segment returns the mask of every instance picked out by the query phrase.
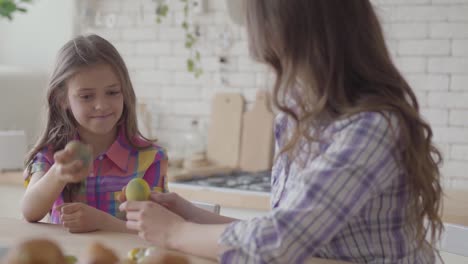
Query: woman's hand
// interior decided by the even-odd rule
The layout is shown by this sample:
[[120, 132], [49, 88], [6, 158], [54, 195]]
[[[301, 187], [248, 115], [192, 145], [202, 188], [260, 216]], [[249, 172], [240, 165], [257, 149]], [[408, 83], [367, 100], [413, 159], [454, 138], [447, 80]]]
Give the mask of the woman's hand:
[[182, 217], [188, 221], [196, 222], [197, 216], [197, 212], [199, 212], [199, 208], [194, 205], [189, 201], [183, 198], [176, 193], [172, 192], [170, 193], [166, 193], [152, 192], [150, 196], [150, 200], [162, 205], [166, 208]]
[[132, 201], [128, 201], [121, 204], [119, 208], [122, 211], [126, 211], [127, 220], [126, 225], [128, 229], [137, 231], [140, 237], [158, 246], [161, 246], [167, 248], [173, 248], [170, 239], [178, 228], [178, 226], [184, 223], [185, 221], [182, 217], [170, 211], [164, 207], [156, 203], [149, 201], [142, 202]]
[[[169, 193], [151, 192], [149, 200], [157, 203], [163, 206], [169, 210], [185, 219], [185, 220], [195, 222], [199, 209], [195, 206], [189, 201], [183, 198], [176, 193], [173, 192]], [[119, 198], [120, 202], [126, 202], [125, 191], [125, 187], [124, 187]]]
[[66, 203], [56, 209], [56, 210], [60, 210], [60, 216], [62, 224], [71, 233], [79, 233], [95, 231], [101, 228], [101, 224], [106, 221], [103, 221], [106, 213], [88, 205], [81, 203]]
[[55, 171], [56, 171], [60, 181], [64, 183], [76, 183], [81, 181], [85, 179], [89, 174], [91, 169], [91, 163], [89, 167], [85, 166], [82, 160], [75, 159], [75, 154], [72, 150], [65, 148], [65, 149], [58, 151], [54, 154], [54, 158], [55, 162], [53, 166], [55, 166]]

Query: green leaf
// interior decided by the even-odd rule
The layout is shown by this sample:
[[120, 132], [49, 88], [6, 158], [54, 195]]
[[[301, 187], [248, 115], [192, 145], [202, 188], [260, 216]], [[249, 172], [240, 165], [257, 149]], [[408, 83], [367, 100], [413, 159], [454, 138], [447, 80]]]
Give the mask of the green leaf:
[[189, 27], [187, 22], [185, 21], [182, 23], [182, 27], [186, 30], [188, 30]]
[[[16, 12], [27, 12], [27, 8], [20, 7], [16, 4], [17, 2], [18, 1], [12, 0], [0, 0], [0, 17], [4, 17], [10, 20], [14, 19], [13, 18], [12, 14]], [[28, 3], [33, 2], [30, 0], [19, 0], [18, 2], [21, 3], [21, 2]]]
[[195, 40], [194, 36], [190, 33], [186, 34], [186, 40], [192, 42], [196, 41]]
[[196, 51], [195, 55], [195, 59], [198, 61], [200, 61], [201, 56], [199, 51]]
[[187, 68], [189, 72], [193, 72], [195, 67], [195, 64], [193, 60], [192, 59], [188, 59], [187, 62]]
[[194, 73], [196, 78], [198, 78], [203, 74], [203, 70], [201, 68], [197, 68], [195, 71], [195, 73]]
[[15, 4], [11, 2], [4, 2], [0, 8], [4, 10], [5, 12], [10, 13], [14, 12], [15, 11], [17, 7], [16, 4]]
[[161, 17], [166, 17], [168, 13], [169, 9], [168, 5], [164, 4], [160, 5], [158, 5], [156, 9], [156, 15], [160, 16]]
[[163, 5], [162, 10], [162, 14], [163, 16], [167, 16], [169, 9], [168, 5]]

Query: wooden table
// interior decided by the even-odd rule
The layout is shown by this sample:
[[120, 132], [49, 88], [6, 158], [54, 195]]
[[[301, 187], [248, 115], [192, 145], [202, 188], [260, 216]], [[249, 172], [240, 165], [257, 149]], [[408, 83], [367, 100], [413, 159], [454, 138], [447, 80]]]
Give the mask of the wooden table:
[[[36, 238], [44, 238], [56, 241], [60, 246], [66, 255], [80, 256], [85, 256], [89, 245], [96, 241], [102, 243], [109, 248], [113, 249], [121, 258], [125, 258], [129, 250], [139, 247], [154, 247], [136, 235], [121, 233], [100, 231], [80, 234], [71, 234], [65, 229], [58, 225], [42, 223], [29, 223], [22, 220], [6, 218], [0, 218], [0, 248], [8, 248], [13, 246], [19, 242], [27, 239]], [[190, 255], [184, 254], [192, 264], [208, 264], [217, 262]], [[310, 259], [309, 264], [344, 264], [346, 263], [319, 259]], [[155, 248], [156, 254], [165, 252], [169, 251], [161, 248]]]
[[[22, 220], [4, 218], [0, 218], [0, 247], [7, 248], [11, 247], [23, 240], [34, 238], [44, 238], [56, 241], [60, 246], [66, 255], [72, 255], [79, 258], [85, 256], [89, 246], [95, 241], [100, 242], [109, 248], [113, 249], [116, 254], [121, 258], [126, 258], [128, 251], [134, 248], [143, 247], [154, 247], [147, 242], [141, 239], [136, 235], [123, 233], [98, 231], [89, 233], [77, 234], [71, 234], [65, 229], [58, 225], [42, 223], [29, 223]], [[208, 264], [217, 262], [189, 255], [184, 255], [194, 264]], [[168, 250], [156, 248], [156, 254], [159, 253], [167, 252]]]

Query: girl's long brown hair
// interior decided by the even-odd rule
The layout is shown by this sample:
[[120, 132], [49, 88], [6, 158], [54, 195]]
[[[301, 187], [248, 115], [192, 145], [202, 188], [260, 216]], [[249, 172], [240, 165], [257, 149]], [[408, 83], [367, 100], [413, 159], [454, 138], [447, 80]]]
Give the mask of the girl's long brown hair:
[[[418, 242], [422, 245], [427, 234], [431, 234], [431, 246], [438, 239], [443, 228], [440, 212], [442, 191], [438, 166], [442, 159], [441, 155], [432, 142], [433, 133], [427, 122], [422, 119], [415, 94], [392, 62], [386, 46], [380, 23], [370, 2], [366, 0], [248, 0], [246, 5], [247, 17], [247, 27], [251, 52], [256, 59], [271, 66], [277, 75], [273, 93], [273, 102], [276, 107], [294, 120], [295, 128], [292, 136], [281, 151], [293, 158], [297, 155], [295, 147], [301, 138], [313, 140], [309, 135], [309, 127], [315, 119], [325, 113], [337, 119], [365, 111], [382, 112], [388, 118], [389, 112], [398, 118], [399, 128], [398, 135], [402, 164], [407, 173], [410, 190], [409, 219], [416, 229]], [[295, 105], [293, 110], [287, 100], [291, 95]], [[424, 225], [427, 218], [429, 226]]]
[[[35, 145], [26, 157], [25, 164], [29, 173], [31, 172], [31, 164], [36, 154], [44, 148], [49, 147], [54, 152], [64, 148], [66, 144], [74, 138], [77, 132], [77, 123], [69, 109], [64, 111], [63, 104], [67, 99], [67, 90], [66, 82], [79, 71], [83, 68], [100, 63], [104, 63], [110, 65], [120, 79], [124, 101], [124, 106], [122, 116], [119, 122], [124, 124], [125, 128], [125, 136], [130, 145], [138, 149], [143, 147], [135, 143], [135, 138], [139, 137], [146, 139], [140, 132], [137, 125], [136, 104], [136, 98], [127, 68], [122, 58], [114, 46], [103, 38], [97, 35], [89, 35], [87, 36], [78, 36], [66, 43], [60, 50], [57, 57], [55, 66], [49, 80], [47, 94], [47, 119], [46, 126], [44, 131]], [[64, 190], [64, 199], [68, 202], [73, 201], [73, 196], [79, 187], [79, 184], [68, 184]]]

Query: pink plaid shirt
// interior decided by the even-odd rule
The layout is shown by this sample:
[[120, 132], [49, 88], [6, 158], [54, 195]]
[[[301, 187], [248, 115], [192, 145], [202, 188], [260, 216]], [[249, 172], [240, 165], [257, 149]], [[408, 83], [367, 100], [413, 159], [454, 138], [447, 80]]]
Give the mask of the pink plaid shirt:
[[[122, 129], [119, 129], [118, 137], [106, 152], [100, 155], [94, 160], [92, 172], [82, 183], [74, 202], [81, 202], [106, 212], [120, 219], [125, 220], [125, 214], [118, 210], [119, 203], [118, 198], [122, 189], [132, 178], [144, 178], [148, 183], [153, 191], [168, 192], [166, 175], [162, 170], [162, 163], [167, 163], [167, 157], [164, 149], [154, 144], [149, 148], [139, 150], [129, 145], [126, 139]], [[54, 162], [52, 148], [46, 147], [35, 156], [32, 163], [31, 174], [25, 173], [25, 184], [27, 185], [32, 174], [39, 172], [46, 173]], [[60, 221], [59, 212], [54, 209], [63, 204], [63, 195], [60, 195], [54, 203], [50, 213], [50, 221], [59, 225]], [[145, 141], [142, 138], [137, 140], [138, 145], [145, 145]]]

